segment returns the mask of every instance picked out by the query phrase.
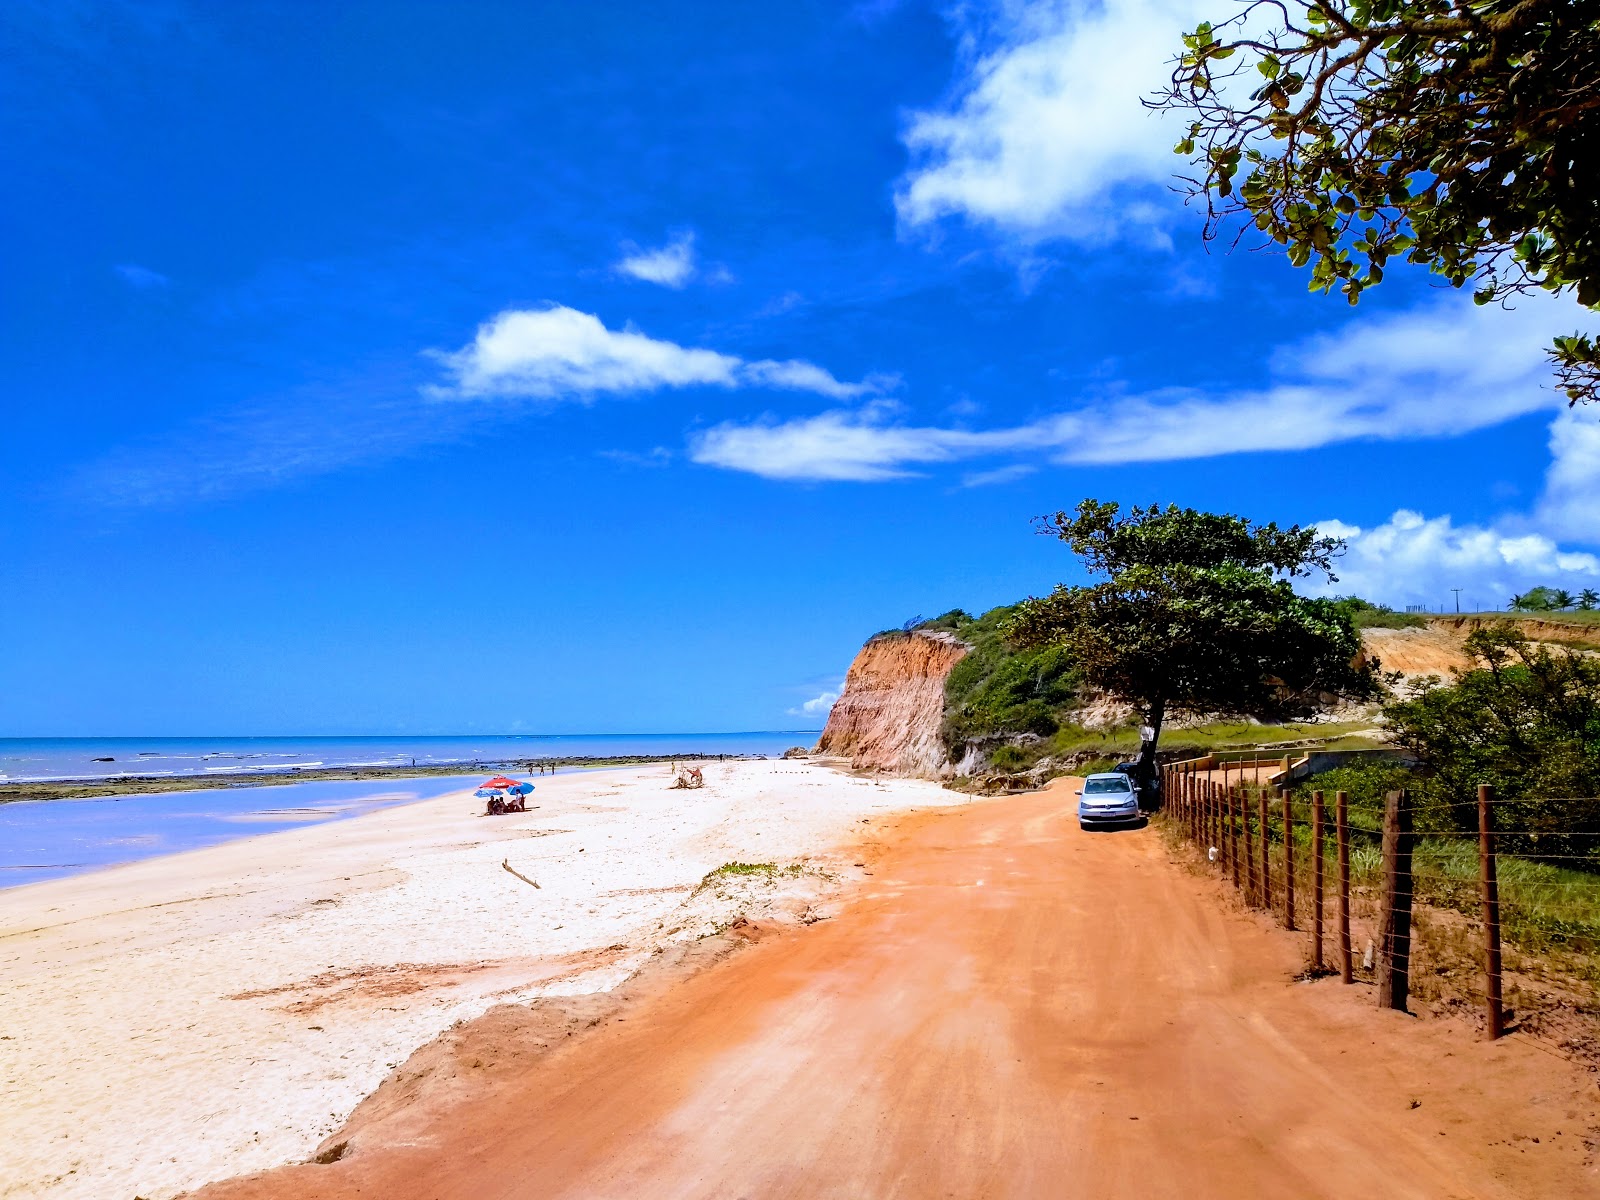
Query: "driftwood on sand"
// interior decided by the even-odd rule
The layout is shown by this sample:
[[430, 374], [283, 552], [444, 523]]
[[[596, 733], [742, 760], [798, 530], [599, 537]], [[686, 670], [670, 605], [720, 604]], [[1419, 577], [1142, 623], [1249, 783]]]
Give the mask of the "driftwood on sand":
[[537, 889], [542, 890], [541, 885], [534, 880], [522, 874], [510, 866], [508, 860], [502, 860], [502, 868], [517, 878]]

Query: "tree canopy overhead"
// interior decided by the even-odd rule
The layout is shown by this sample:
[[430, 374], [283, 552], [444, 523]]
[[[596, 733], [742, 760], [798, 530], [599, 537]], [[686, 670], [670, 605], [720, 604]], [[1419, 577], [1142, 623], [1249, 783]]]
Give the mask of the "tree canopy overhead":
[[1257, 525], [1241, 517], [1167, 506], [1133, 507], [1124, 515], [1117, 504], [1085, 499], [1074, 512], [1039, 519], [1040, 531], [1065, 541], [1103, 581], [1087, 586], [1059, 586], [1048, 596], [1025, 600], [1010, 623], [1011, 638], [1022, 644], [1063, 646], [1087, 683], [1141, 707], [1156, 736], [1145, 746], [1142, 767], [1149, 771], [1163, 720], [1171, 712], [1244, 714], [1282, 719], [1311, 714], [1330, 696], [1368, 698], [1377, 692], [1376, 662], [1356, 663], [1362, 643], [1346, 609], [1335, 601], [1296, 595], [1289, 580], [1322, 572], [1332, 581], [1332, 561], [1343, 545], [1311, 528]]
[[[1284, 248], [1294, 266], [1310, 266], [1312, 290], [1339, 289], [1353, 305], [1395, 257], [1425, 266], [1457, 288], [1472, 284], [1479, 304], [1539, 291], [1574, 294], [1579, 304], [1600, 312], [1600, 0], [1243, 0], [1231, 15], [1188, 34], [1168, 89], [1152, 105], [1188, 114], [1192, 123], [1176, 149], [1196, 166], [1188, 191], [1207, 202], [1207, 238], [1252, 225]], [[1581, 331], [1555, 337], [1549, 353], [1570, 403], [1600, 397], [1600, 340]]]

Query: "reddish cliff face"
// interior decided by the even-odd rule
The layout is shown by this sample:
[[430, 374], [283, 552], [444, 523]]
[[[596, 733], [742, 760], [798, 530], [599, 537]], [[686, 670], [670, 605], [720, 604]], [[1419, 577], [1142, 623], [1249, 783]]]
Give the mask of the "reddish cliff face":
[[859, 652], [847, 674], [844, 690], [832, 709], [818, 746], [818, 752], [848, 757], [856, 768], [889, 770], [904, 775], [936, 776], [947, 760], [938, 734], [944, 708], [944, 682], [950, 671], [970, 649], [946, 633], [916, 632], [908, 636], [888, 636], [871, 639]]

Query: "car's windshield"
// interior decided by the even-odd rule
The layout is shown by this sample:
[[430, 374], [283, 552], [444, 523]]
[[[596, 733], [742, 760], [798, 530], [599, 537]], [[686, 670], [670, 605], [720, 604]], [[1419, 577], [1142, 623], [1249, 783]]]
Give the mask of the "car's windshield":
[[1124, 778], [1092, 778], [1087, 780], [1084, 789], [1086, 794], [1126, 793], [1131, 790], [1129, 782]]

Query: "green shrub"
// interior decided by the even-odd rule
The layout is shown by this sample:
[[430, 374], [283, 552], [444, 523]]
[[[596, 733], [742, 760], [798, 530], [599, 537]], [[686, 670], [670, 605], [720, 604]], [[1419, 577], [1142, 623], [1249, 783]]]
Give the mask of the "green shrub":
[[1013, 773], [1026, 770], [1037, 758], [1022, 747], [1006, 744], [995, 749], [990, 756], [990, 763], [993, 769], [1002, 773]]
[[1600, 659], [1578, 652], [1554, 651], [1530, 642], [1512, 624], [1502, 623], [1475, 630], [1465, 644], [1480, 666], [1458, 675], [1453, 683], [1389, 705], [1384, 712], [1395, 741], [1416, 753], [1429, 767], [1421, 787], [1426, 816], [1442, 828], [1472, 833], [1477, 827], [1476, 788], [1483, 783], [1494, 787], [1502, 847], [1515, 853], [1600, 867]]
[[1335, 605], [1349, 616], [1352, 623], [1357, 629], [1368, 628], [1386, 628], [1397, 629], [1426, 627], [1427, 621], [1423, 614], [1398, 612], [1384, 605], [1373, 603], [1357, 596], [1336, 597]]
[[953, 610], [921, 627], [946, 630], [971, 646], [971, 652], [956, 665], [947, 678], [945, 711], [941, 734], [949, 751], [954, 755], [967, 740], [988, 735], [1027, 733], [1049, 738], [1061, 728], [1060, 711], [1078, 703], [1080, 678], [1066, 651], [1056, 646], [1022, 651], [1009, 644], [1001, 630], [1017, 606], [1003, 606], [974, 619], [961, 610]]
[[1295, 791], [1295, 801], [1309, 804], [1313, 790], [1322, 790], [1329, 822], [1333, 820], [1333, 806], [1336, 792], [1347, 792], [1350, 825], [1353, 831], [1375, 834], [1381, 833], [1387, 793], [1403, 788], [1417, 789], [1421, 781], [1415, 771], [1391, 759], [1373, 758], [1318, 773], [1300, 784]]

